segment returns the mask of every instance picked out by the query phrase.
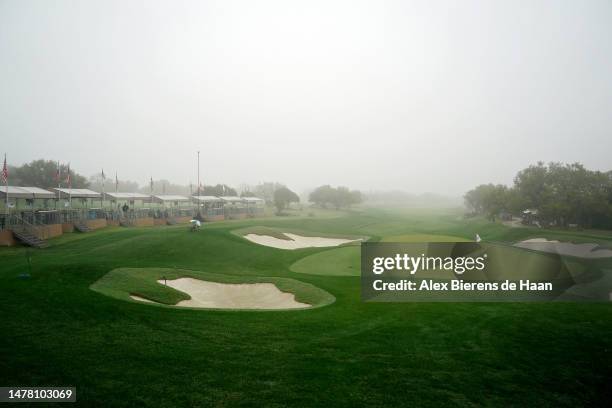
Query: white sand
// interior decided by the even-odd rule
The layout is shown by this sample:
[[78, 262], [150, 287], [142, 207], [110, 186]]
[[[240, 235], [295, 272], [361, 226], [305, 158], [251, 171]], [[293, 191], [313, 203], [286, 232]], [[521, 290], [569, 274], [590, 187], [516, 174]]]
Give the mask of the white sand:
[[250, 241], [262, 245], [282, 249], [292, 250], [311, 247], [331, 247], [362, 240], [360, 239], [347, 239], [335, 238], [313, 237], [309, 237], [288, 233], [282, 233], [291, 240], [286, 240], [266, 235], [248, 234], [243, 236]]
[[[180, 278], [166, 281], [167, 286], [186, 293], [190, 295], [191, 299], [178, 302], [175, 306], [183, 307], [206, 308], [239, 309], [286, 309], [309, 308], [310, 304], [297, 302], [294, 294], [280, 291], [273, 283], [236, 284], [228, 284], [206, 281], [190, 278]], [[146, 299], [131, 294], [131, 299], [142, 301], [156, 303]], [[163, 280], [156, 281], [163, 285]]]
[[141, 296], [134, 295], [130, 295], [130, 299], [131, 298], [138, 301], [150, 303], [158, 303], [153, 301], [152, 301], [148, 299], [140, 297]]
[[592, 243], [576, 244], [568, 242], [562, 242], [554, 240], [550, 241], [544, 238], [535, 238], [533, 239], [525, 240], [515, 244], [518, 247], [546, 252], [555, 253], [577, 257], [586, 258], [603, 258], [612, 257], [612, 250], [600, 248], [598, 244]]

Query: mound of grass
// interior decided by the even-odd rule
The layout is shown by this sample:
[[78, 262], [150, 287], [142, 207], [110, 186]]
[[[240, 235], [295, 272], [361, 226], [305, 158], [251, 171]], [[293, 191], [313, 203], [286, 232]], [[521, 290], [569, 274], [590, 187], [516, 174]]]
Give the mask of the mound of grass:
[[[358, 239], [366, 240], [367, 236], [358, 236], [339, 233], [321, 232], [302, 230], [289, 227], [285, 228], [281, 227], [252, 226], [233, 230], [232, 233], [242, 237], [246, 235], [251, 234], [271, 236], [278, 239], [291, 240], [285, 233], [288, 233], [308, 237], [336, 238], [357, 240]], [[352, 245], [359, 244], [358, 242]]]
[[123, 300], [131, 300], [130, 295], [134, 295], [166, 305], [174, 305], [180, 301], [190, 299], [189, 295], [167, 286], [161, 285], [157, 281], [165, 278], [171, 280], [186, 277], [214, 282], [235, 284], [248, 283], [273, 283], [280, 291], [294, 293], [296, 301], [309, 304], [313, 307], [321, 307], [332, 303], [336, 300], [333, 295], [313, 285], [288, 278], [228, 275], [216, 274], [200, 271], [163, 268], [118, 268], [109, 272], [89, 287], [91, 289], [108, 296]]
[[294, 272], [299, 273], [330, 276], [359, 276], [361, 267], [360, 256], [360, 248], [356, 246], [347, 246], [324, 251], [314, 254], [301, 259], [291, 265], [290, 269]]

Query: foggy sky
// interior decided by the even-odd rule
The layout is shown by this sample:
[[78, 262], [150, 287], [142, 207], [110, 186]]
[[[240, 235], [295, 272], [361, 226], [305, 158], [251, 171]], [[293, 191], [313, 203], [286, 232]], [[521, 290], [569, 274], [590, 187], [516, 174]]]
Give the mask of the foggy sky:
[[517, 170], [537, 161], [578, 161], [593, 169], [612, 169], [612, 2], [608, 1], [296, 1], [0, 1], [0, 153], [7, 152], [9, 163], [18, 164], [40, 158], [60, 160], [86, 176], [101, 171], [145, 184], [149, 177], [185, 184], [196, 181], [196, 150], [201, 150], [201, 176], [205, 184], [281, 181], [297, 191], [327, 183], [362, 189], [401, 189], [411, 192], [458, 194], [482, 182], [510, 183]]

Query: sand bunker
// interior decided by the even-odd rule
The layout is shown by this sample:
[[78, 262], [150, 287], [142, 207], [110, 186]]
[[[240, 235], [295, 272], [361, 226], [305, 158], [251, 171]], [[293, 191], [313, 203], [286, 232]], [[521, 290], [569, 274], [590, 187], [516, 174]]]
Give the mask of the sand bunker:
[[608, 249], [600, 248], [598, 244], [591, 243], [577, 244], [566, 242], [562, 242], [554, 240], [550, 241], [544, 238], [535, 238], [533, 239], [525, 240], [515, 244], [518, 247], [563, 255], [585, 258], [603, 258], [612, 257], [612, 250]]
[[140, 297], [141, 296], [134, 295], [130, 295], [130, 297], [131, 299], [143, 302], [154, 303], [158, 303], [153, 301], [152, 301], [148, 299]]
[[[190, 278], [180, 278], [166, 281], [167, 286], [186, 293], [191, 296], [191, 299], [178, 302], [175, 306], [183, 307], [202, 308], [245, 309], [286, 309], [309, 308], [310, 304], [297, 302], [294, 294], [280, 291], [273, 283], [234, 284], [228, 284], [206, 281]], [[132, 299], [151, 302], [152, 301], [131, 295]], [[157, 280], [159, 284], [164, 284], [164, 280]]]
[[258, 244], [281, 249], [293, 250], [302, 248], [315, 247], [331, 247], [362, 240], [360, 239], [349, 239], [333, 238], [313, 237], [309, 237], [288, 233], [282, 233], [290, 239], [288, 240], [281, 239], [274, 237], [265, 235], [249, 234], [243, 236], [250, 241]]

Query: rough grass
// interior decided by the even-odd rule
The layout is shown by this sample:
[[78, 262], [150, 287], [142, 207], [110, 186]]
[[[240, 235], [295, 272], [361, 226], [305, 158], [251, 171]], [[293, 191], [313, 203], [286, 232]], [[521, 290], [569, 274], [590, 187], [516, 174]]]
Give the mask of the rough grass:
[[[20, 279], [18, 275], [27, 270], [24, 248], [0, 249], [0, 384], [40, 386], [76, 385], [79, 405], [159, 407], [194, 406], [349, 406], [532, 406], [553, 407], [610, 406], [612, 369], [612, 308], [611, 304], [553, 303], [389, 303], [383, 304], [363, 303], [360, 298], [360, 280], [356, 277], [296, 274], [288, 269], [298, 259], [327, 250], [314, 248], [292, 251], [281, 251], [251, 243], [230, 232], [235, 229], [254, 226], [344, 235], [370, 236], [374, 240], [387, 236], [410, 234], [442, 234], [472, 239], [477, 232], [487, 241], [514, 242], [531, 236], [577, 238], [610, 244], [612, 235], [581, 231], [578, 238], [567, 232], [510, 228], [480, 220], [463, 220], [458, 212], [370, 209], [325, 217], [290, 217], [209, 223], [197, 234], [189, 233], [186, 226], [121, 229], [80, 234], [76, 240], [54, 239], [49, 249], [32, 251], [32, 278]], [[150, 307], [113, 298], [88, 289], [112, 269], [149, 267], [194, 270], [235, 277], [281, 277], [298, 279], [331, 293], [337, 301], [326, 307], [296, 312], [249, 312]], [[609, 259], [594, 262], [596, 268], [612, 269]]]
[[331, 304], [335, 299], [332, 295], [312, 285], [293, 279], [278, 277], [274, 277], [238, 276], [208, 273], [199, 271], [164, 268], [119, 268], [111, 271], [91, 285], [91, 289], [111, 297], [131, 301], [130, 295], [134, 295], [166, 305], [174, 305], [180, 301], [190, 299], [189, 295], [170, 287], [159, 284], [157, 280], [166, 279], [171, 280], [186, 277], [214, 282], [238, 284], [243, 283], [271, 283], [284, 292], [294, 293], [296, 301], [309, 304], [313, 307], [319, 307]]

